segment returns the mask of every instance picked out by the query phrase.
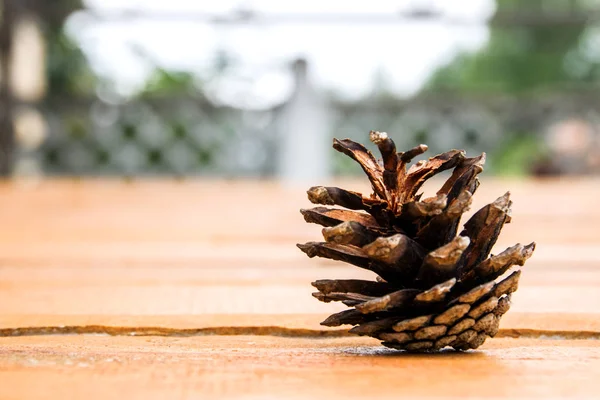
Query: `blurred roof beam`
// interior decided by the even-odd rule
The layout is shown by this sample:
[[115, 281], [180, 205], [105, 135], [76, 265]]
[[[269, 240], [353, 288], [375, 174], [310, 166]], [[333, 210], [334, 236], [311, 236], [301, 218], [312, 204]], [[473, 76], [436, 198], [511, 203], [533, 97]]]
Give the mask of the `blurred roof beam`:
[[88, 9], [86, 12], [99, 20], [114, 21], [148, 20], [157, 21], [180, 21], [201, 22], [226, 25], [257, 24], [375, 24], [390, 24], [424, 22], [435, 22], [459, 26], [473, 26], [488, 25], [509, 27], [520, 26], [563, 26], [580, 25], [584, 23], [600, 22], [600, 11], [544, 12], [537, 12], [525, 11], [497, 13], [490, 19], [468, 19], [449, 16], [438, 10], [432, 9], [418, 9], [386, 14], [328, 13], [270, 13], [258, 12], [248, 9], [238, 9], [225, 14], [219, 14], [189, 11], [151, 11], [132, 9], [97, 11]]

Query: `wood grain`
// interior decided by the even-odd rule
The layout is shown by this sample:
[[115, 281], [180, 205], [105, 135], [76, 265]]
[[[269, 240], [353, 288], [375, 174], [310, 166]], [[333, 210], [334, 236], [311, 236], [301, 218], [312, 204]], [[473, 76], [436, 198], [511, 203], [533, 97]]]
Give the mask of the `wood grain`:
[[[76, 181], [52, 180], [33, 185], [5, 182], [0, 184], [0, 329], [59, 326], [154, 327], [180, 329], [275, 326], [289, 330], [324, 330], [317, 323], [342, 308], [334, 303], [322, 304], [311, 297], [311, 281], [328, 278], [371, 279], [373, 273], [326, 260], [307, 259], [294, 244], [319, 239], [321, 228], [305, 224], [298, 210], [309, 206], [304, 187], [282, 186], [272, 182], [176, 181], [138, 181], [133, 183], [105, 180]], [[327, 395], [333, 398], [418, 396], [451, 397], [596, 397], [599, 393], [599, 341], [521, 337], [489, 340], [478, 353], [434, 356], [394, 355], [373, 339], [349, 337], [328, 338], [245, 335], [236, 334], [182, 337], [73, 335], [0, 337], [0, 398], [156, 397], [261, 398], [304, 398]], [[534, 181], [495, 180], [483, 177], [471, 213], [510, 189], [513, 202], [512, 222], [505, 227], [492, 253], [496, 254], [515, 243], [538, 242], [537, 250], [525, 267], [513, 306], [501, 323], [506, 336], [525, 329], [541, 332], [600, 332], [600, 207], [600, 181], [594, 179]], [[368, 182], [314, 182], [361, 191], [368, 189]], [[426, 195], [434, 194], [436, 187], [425, 186]]]

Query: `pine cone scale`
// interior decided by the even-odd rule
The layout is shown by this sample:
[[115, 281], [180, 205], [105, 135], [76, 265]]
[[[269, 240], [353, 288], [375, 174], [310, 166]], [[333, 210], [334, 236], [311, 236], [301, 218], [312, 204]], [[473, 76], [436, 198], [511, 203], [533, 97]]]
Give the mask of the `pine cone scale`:
[[312, 283], [312, 286], [318, 289], [321, 293], [326, 294], [333, 292], [351, 292], [362, 293], [371, 296], [382, 296], [393, 291], [399, 289], [387, 283], [361, 280], [318, 280]]
[[369, 150], [368, 150], [363, 146], [348, 139], [340, 140], [334, 139], [334, 143], [333, 148], [347, 155], [359, 163], [365, 173], [368, 177], [375, 193], [383, 199], [386, 199], [385, 191], [385, 187], [383, 183], [382, 170], [376, 159]]
[[399, 321], [400, 317], [396, 316], [397, 317], [390, 317], [372, 321], [366, 322], [360, 325], [353, 327], [349, 332], [362, 336], [366, 335], [373, 336], [379, 332], [388, 331]]
[[[405, 198], [410, 198], [416, 195], [416, 194], [425, 182], [425, 181], [438, 173], [448, 170], [463, 162], [465, 151], [455, 150], [450, 151], [429, 159], [427, 163], [417, 164], [413, 165], [407, 172], [408, 176], [406, 180], [406, 184], [407, 188]], [[447, 195], [449, 193], [439, 192], [436, 194], [443, 194]]]
[[355, 222], [359, 223], [368, 229], [372, 229], [376, 230], [381, 228], [379, 224], [375, 218], [368, 214], [354, 211], [334, 209], [325, 207], [317, 207], [310, 209], [305, 209], [301, 210], [306, 222], [312, 223], [316, 223], [323, 226], [329, 227], [337, 225], [343, 222]]
[[420, 291], [416, 289], [402, 289], [357, 305], [355, 308], [363, 314], [370, 314], [376, 312], [387, 311], [391, 309], [398, 310], [411, 305], [416, 296]]
[[457, 165], [449, 179], [444, 184], [437, 193], [446, 194], [450, 200], [459, 196], [460, 192], [465, 189], [474, 194], [479, 185], [477, 175], [483, 172], [483, 168], [486, 158], [485, 152], [480, 155], [480, 156], [472, 158], [464, 158], [461, 163]]
[[458, 273], [462, 275], [487, 258], [494, 244], [495, 244], [508, 215], [508, 211], [511, 204], [509, 197], [510, 193], [508, 191], [505, 195], [499, 198], [493, 203], [486, 206], [473, 215], [464, 225], [465, 229], [460, 236], [467, 236], [472, 240], [465, 252], [466, 256], [462, 266], [462, 270]]
[[416, 304], [420, 305], [424, 305], [438, 303], [443, 301], [447, 296], [456, 283], [456, 277], [449, 280], [436, 285], [425, 291], [415, 296], [414, 300]]

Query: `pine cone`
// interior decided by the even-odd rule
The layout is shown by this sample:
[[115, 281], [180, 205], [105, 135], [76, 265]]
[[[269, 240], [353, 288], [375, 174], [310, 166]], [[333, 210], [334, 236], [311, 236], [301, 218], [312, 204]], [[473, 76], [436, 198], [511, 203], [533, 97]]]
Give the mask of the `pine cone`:
[[[411, 351], [434, 351], [450, 346], [458, 350], [475, 349], [497, 333], [501, 316], [509, 309], [511, 293], [517, 289], [520, 271], [508, 272], [514, 265], [522, 266], [534, 251], [535, 242], [525, 246], [517, 244], [496, 255], [488, 256], [504, 224], [510, 222], [510, 201], [508, 192], [474, 214], [464, 225], [463, 231], [457, 236], [460, 218], [468, 209], [479, 183], [477, 175], [483, 171], [485, 153], [473, 158], [465, 158], [465, 151], [453, 150], [414, 164], [407, 171], [406, 166], [413, 158], [427, 151], [427, 146], [421, 145], [403, 153], [397, 153], [394, 142], [384, 133], [371, 131], [370, 138], [382, 154], [382, 164], [362, 145], [347, 139], [334, 141], [333, 147], [358, 162], [368, 177], [374, 193], [367, 197], [359, 193], [332, 187], [314, 186], [307, 191], [309, 200], [316, 204], [341, 206], [345, 209], [318, 207], [301, 211], [306, 221], [323, 225], [324, 242], [311, 242], [297, 246], [310, 257], [318, 256], [343, 261], [374, 272], [378, 275], [376, 281], [356, 280], [319, 280], [311, 284], [319, 290], [312, 295], [323, 302], [340, 301], [351, 308], [332, 315], [320, 324], [327, 326], [355, 325], [349, 332], [379, 338], [384, 346]], [[450, 169], [454, 171], [434, 197], [422, 199], [419, 190], [426, 180], [438, 173]]]

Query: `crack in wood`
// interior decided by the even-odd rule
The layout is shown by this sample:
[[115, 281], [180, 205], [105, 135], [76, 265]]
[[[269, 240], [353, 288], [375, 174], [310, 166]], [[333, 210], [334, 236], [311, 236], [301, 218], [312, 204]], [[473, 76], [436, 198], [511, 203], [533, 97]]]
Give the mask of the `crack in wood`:
[[[131, 336], [148, 336], [185, 337], [215, 335], [240, 335], [275, 336], [297, 338], [334, 338], [356, 336], [343, 329], [331, 330], [305, 329], [301, 328], [288, 328], [276, 326], [240, 326], [193, 328], [143, 327], [125, 327], [98, 325], [77, 325], [73, 326], [55, 326], [4, 328], [0, 329], [0, 337], [6, 337], [83, 334], [90, 335]], [[495, 337], [500, 338], [533, 339], [582, 340], [600, 340], [600, 331], [574, 331], [556, 330], [514, 329], [500, 329]]]
[[247, 335], [315, 338], [322, 337], [339, 337], [356, 336], [343, 329], [333, 330], [322, 330], [295, 328], [289, 328], [274, 326], [242, 326], [220, 327], [192, 328], [146, 327], [127, 327], [95, 325], [55, 326], [6, 328], [0, 329], [0, 337], [29, 336], [81, 334], [101, 334], [113, 336], [151, 336], [184, 337], [214, 335]]

